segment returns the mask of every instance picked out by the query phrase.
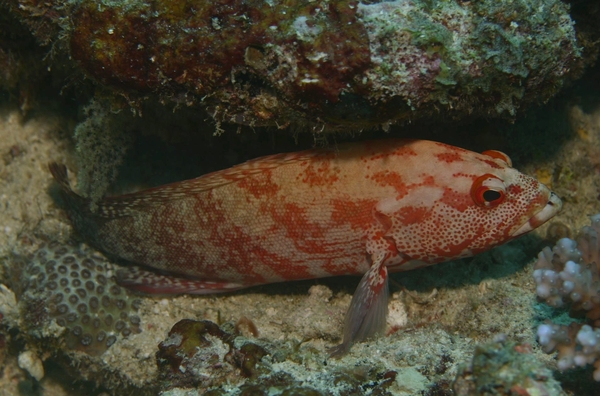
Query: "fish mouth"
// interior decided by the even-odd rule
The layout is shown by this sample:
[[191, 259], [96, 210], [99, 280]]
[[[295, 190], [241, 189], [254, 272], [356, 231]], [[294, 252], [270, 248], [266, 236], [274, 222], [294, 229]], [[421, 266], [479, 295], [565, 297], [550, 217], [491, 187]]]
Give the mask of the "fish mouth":
[[562, 202], [558, 196], [553, 192], [551, 191], [549, 199], [546, 205], [526, 222], [522, 225], [514, 232], [510, 235], [513, 237], [516, 237], [531, 231], [537, 228], [546, 222], [557, 214], [561, 210], [562, 206]]

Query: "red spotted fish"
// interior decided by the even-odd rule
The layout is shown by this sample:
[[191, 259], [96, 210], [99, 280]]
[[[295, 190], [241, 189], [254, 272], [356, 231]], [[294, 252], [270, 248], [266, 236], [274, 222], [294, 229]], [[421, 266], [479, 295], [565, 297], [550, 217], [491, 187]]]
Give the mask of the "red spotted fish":
[[269, 283], [343, 275], [363, 275], [345, 318], [343, 342], [332, 351], [336, 356], [345, 353], [353, 343], [376, 335], [384, 329], [387, 315], [388, 272], [404, 271], [477, 254], [529, 232], [552, 218], [562, 208], [561, 200], [544, 185], [512, 168], [509, 157], [498, 151], [487, 151], [481, 154], [436, 142], [420, 140], [384, 140], [340, 145], [334, 149], [318, 149], [267, 156], [196, 178], [126, 195], [104, 198], [93, 211], [90, 202], [71, 191], [65, 166], [51, 163], [50, 170], [62, 188], [69, 216], [76, 230], [91, 244], [110, 256], [149, 267], [159, 272], [134, 267], [119, 273], [121, 284], [148, 293], [181, 293], [204, 294], [223, 292]]

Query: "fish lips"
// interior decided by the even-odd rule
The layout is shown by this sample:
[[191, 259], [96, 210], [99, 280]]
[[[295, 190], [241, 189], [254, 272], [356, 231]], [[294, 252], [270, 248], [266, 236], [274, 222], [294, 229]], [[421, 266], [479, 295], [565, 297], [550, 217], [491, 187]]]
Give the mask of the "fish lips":
[[522, 235], [531, 231], [537, 228], [546, 222], [557, 214], [562, 208], [562, 202], [560, 198], [553, 192], [551, 192], [549, 199], [546, 205], [526, 222], [517, 229], [511, 235], [511, 237], [516, 237]]

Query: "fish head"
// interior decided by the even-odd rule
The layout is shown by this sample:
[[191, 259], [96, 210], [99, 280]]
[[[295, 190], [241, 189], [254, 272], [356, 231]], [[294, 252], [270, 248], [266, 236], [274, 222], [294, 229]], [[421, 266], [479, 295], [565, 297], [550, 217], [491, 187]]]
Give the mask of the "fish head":
[[380, 201], [375, 209], [387, 226], [387, 235], [394, 241], [401, 258], [390, 266], [390, 270], [401, 271], [450, 260], [472, 256], [525, 234], [544, 224], [561, 210], [562, 202], [550, 189], [536, 179], [513, 168], [509, 157], [498, 151], [487, 151], [482, 154], [436, 143], [427, 147], [429, 162], [419, 164], [415, 171], [416, 176], [407, 186], [409, 194]]
[[534, 178], [520, 172], [513, 167], [510, 158], [500, 151], [489, 150], [476, 157], [482, 169], [488, 168], [486, 172], [478, 176], [473, 175], [470, 190], [470, 196], [473, 203], [472, 208], [474, 217], [485, 221], [475, 222], [481, 227], [496, 229], [495, 235], [500, 239], [499, 244], [527, 233], [539, 227], [557, 214], [562, 209], [562, 202], [559, 197], [546, 186]]

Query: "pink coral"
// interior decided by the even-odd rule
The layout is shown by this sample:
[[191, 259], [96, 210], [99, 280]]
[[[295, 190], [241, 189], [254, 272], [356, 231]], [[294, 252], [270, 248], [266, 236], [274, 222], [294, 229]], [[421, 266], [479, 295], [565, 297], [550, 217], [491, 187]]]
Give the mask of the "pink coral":
[[571, 312], [583, 312], [588, 320], [587, 324], [574, 322], [568, 326], [553, 324], [543, 324], [538, 327], [538, 339], [545, 352], [558, 351], [558, 366], [561, 371], [578, 366], [582, 367], [592, 363], [595, 368], [594, 379], [600, 382], [600, 274], [598, 266], [600, 262], [600, 247], [598, 239], [600, 232], [600, 213], [591, 217], [591, 226], [585, 226], [576, 241], [566, 238], [559, 240], [552, 250], [547, 247], [540, 252], [535, 267], [534, 276], [537, 286], [537, 295], [548, 304], [554, 307], [570, 306]]

